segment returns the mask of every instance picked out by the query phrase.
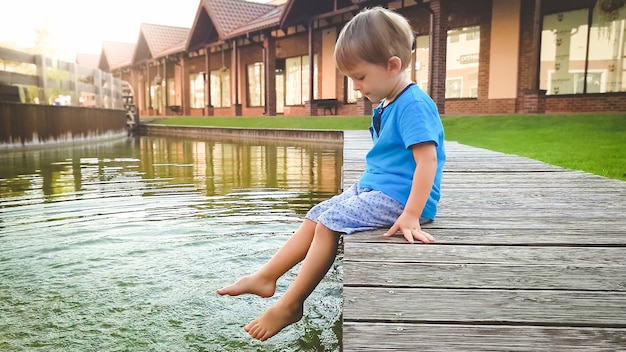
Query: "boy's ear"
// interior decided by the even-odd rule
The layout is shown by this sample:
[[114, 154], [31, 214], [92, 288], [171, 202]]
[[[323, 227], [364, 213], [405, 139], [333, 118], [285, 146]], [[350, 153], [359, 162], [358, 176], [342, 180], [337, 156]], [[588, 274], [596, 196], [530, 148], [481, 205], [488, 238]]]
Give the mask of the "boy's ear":
[[402, 69], [402, 63], [401, 59], [397, 56], [393, 56], [388, 60], [387, 67], [388, 71], [395, 73], [401, 71]]

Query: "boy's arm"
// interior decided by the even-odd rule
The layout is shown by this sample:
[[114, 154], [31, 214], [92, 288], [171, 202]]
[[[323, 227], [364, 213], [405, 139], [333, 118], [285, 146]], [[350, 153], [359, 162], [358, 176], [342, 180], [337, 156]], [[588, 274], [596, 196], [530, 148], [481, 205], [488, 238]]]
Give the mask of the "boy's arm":
[[391, 236], [400, 231], [408, 242], [413, 244], [415, 240], [425, 243], [429, 243], [434, 241], [434, 237], [426, 232], [422, 231], [419, 223], [419, 219], [430, 194], [436, 173], [437, 167], [437, 157], [435, 144], [431, 142], [416, 144], [411, 147], [416, 164], [416, 167], [413, 177], [412, 185], [408, 200], [404, 210], [394, 224], [383, 236]]

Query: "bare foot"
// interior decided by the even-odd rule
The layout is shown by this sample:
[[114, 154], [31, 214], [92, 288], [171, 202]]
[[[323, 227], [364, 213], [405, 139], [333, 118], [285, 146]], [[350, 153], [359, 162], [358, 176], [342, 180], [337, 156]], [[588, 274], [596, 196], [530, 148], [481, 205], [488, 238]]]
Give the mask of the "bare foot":
[[259, 317], [245, 326], [244, 330], [248, 332], [250, 336], [260, 341], [264, 341], [275, 335], [284, 328], [300, 320], [303, 315], [303, 310], [302, 305], [295, 309], [291, 309], [276, 305], [267, 310]]
[[256, 273], [255, 274], [245, 277], [233, 284], [217, 290], [217, 294], [222, 295], [237, 296], [241, 294], [247, 294], [245, 293], [254, 294], [266, 298], [274, 295], [276, 287], [276, 281], [269, 279], [267, 279]]

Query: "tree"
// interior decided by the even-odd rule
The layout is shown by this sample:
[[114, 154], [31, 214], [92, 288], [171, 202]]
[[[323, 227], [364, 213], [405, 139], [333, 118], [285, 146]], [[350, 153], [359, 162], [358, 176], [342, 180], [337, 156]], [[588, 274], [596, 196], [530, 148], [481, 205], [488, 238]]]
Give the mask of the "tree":
[[47, 57], [56, 59], [62, 56], [63, 52], [60, 49], [59, 40], [56, 33], [52, 30], [45, 20], [41, 25], [41, 26], [36, 29], [35, 34], [35, 39], [33, 48], [31, 48], [30, 53], [35, 54], [41, 54]]

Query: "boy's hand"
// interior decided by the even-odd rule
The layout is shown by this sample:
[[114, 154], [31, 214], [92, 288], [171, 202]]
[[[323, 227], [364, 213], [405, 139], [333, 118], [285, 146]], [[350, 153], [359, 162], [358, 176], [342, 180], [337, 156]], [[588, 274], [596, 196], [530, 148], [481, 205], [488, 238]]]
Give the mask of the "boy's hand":
[[422, 231], [419, 222], [419, 217], [416, 218], [405, 213], [402, 213], [391, 228], [387, 232], [382, 235], [388, 237], [392, 236], [398, 232], [402, 232], [403, 236], [409, 243], [413, 243], [417, 240], [423, 243], [430, 243], [435, 241], [434, 237], [428, 233], [424, 231]]

